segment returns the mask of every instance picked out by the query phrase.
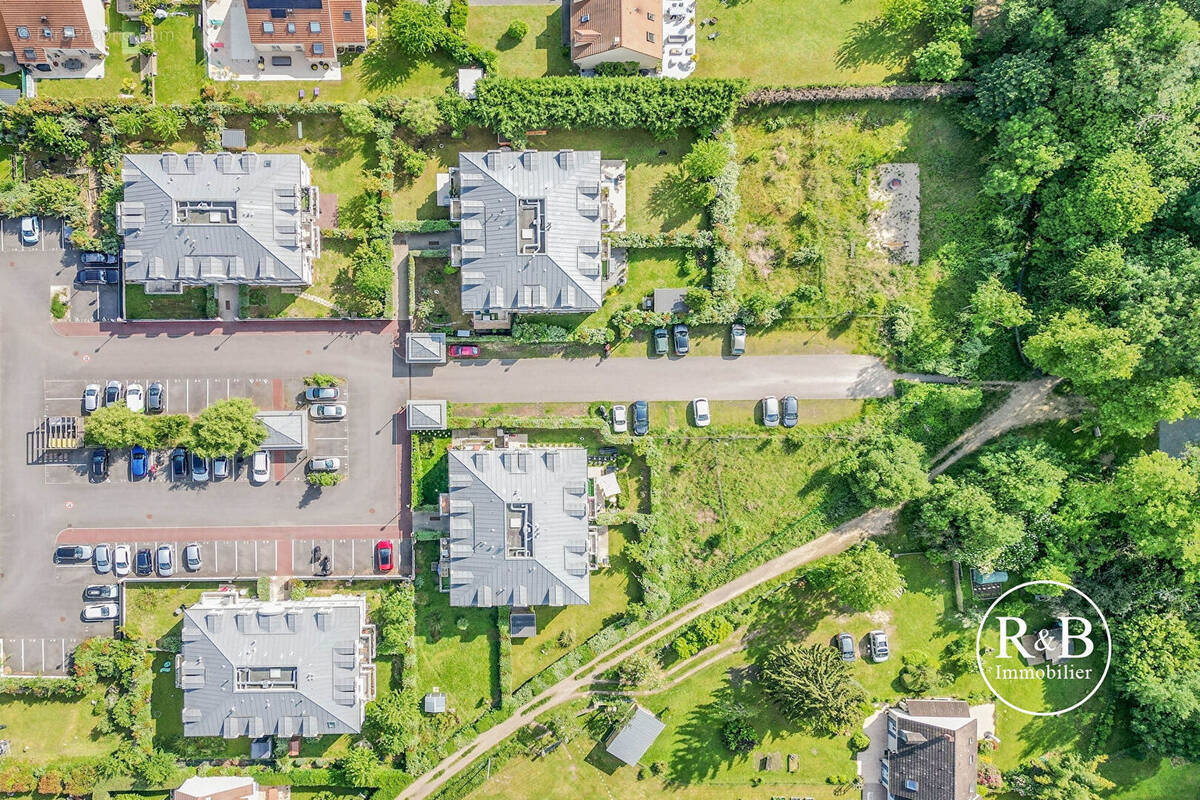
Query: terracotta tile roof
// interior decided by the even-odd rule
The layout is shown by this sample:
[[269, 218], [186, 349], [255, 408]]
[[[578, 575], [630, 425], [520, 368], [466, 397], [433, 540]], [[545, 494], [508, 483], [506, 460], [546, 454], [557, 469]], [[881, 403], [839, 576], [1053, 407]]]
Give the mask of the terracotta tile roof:
[[[76, 49], [94, 49], [95, 45], [82, 0], [4, 0], [0, 5], [3, 33], [0, 37], [0, 50], [14, 52], [19, 63], [34, 63], [46, 61], [46, 50], [63, 48]], [[64, 38], [64, 28], [74, 28], [74, 37]], [[18, 27], [27, 30], [29, 36], [25, 39], [18, 35]], [[47, 38], [42, 34], [45, 27], [50, 30], [51, 36]], [[28, 48], [34, 51], [32, 59], [25, 53]]]
[[[351, 45], [367, 45], [365, 12], [363, 0], [329, 0], [333, 34], [335, 42], [340, 46]], [[345, 19], [348, 11], [351, 19]]]
[[[302, 45], [307, 56], [333, 59], [336, 54], [336, 47], [366, 43], [366, 26], [363, 0], [323, 0], [322, 7], [313, 9], [287, 8], [287, 17], [273, 17], [269, 8], [246, 8], [250, 40], [255, 46], [272, 45]], [[321, 43], [324, 52], [318, 54], [313, 52], [314, 43]], [[269, 33], [264, 30], [264, 22], [273, 30]], [[347, 10], [351, 15], [351, 21], [344, 20]], [[312, 29], [313, 23], [319, 26], [319, 32]], [[294, 25], [294, 32], [289, 32], [289, 24]]]
[[[576, 0], [571, 5], [572, 59], [577, 59], [622, 47], [657, 58], [662, 56], [662, 37], [661, 4], [652, 0]], [[647, 33], [653, 34], [654, 42], [647, 41]], [[653, 14], [654, 19], [650, 20], [647, 14]]]

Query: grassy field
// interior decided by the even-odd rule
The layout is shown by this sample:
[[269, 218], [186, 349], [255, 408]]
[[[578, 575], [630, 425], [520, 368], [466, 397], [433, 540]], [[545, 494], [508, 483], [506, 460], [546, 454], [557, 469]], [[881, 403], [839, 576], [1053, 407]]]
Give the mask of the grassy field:
[[[725, 5], [716, 0], [699, 0], [695, 17], [699, 20], [717, 17], [717, 25], [697, 28], [697, 77], [746, 78], [753, 84], [790, 86], [840, 84], [858, 85], [897, 81], [904, 77], [904, 66], [914, 46], [909, 38], [889, 33], [876, 22], [882, 3], [878, 0], [758, 0]], [[711, 32], [719, 33], [717, 39], [707, 39]]]
[[[878, 312], [888, 299], [907, 293], [929, 294], [936, 287], [942, 253], [976, 246], [978, 237], [975, 217], [980, 171], [979, 146], [953, 119], [954, 108], [945, 104], [857, 103], [813, 106], [781, 106], [740, 116], [734, 130], [743, 164], [739, 189], [743, 202], [737, 222], [738, 247], [746, 262], [739, 289], [743, 294], [760, 291], [779, 298], [804, 285], [820, 287], [820, 300], [798, 304], [785, 324], [802, 329], [815, 326], [798, 315], [825, 315], [833, 319], [846, 312]], [[884, 162], [917, 162], [921, 172], [921, 265], [895, 264], [867, 247], [868, 183], [871, 168]], [[840, 319], [824, 329], [832, 338], [842, 338], [859, 350], [878, 351], [878, 319], [864, 318], [849, 323]], [[819, 254], [819, 263], [793, 267], [787, 258], [803, 246]], [[960, 308], [965, 299], [945, 288], [945, 306]]]
[[205, 287], [195, 287], [185, 288], [181, 294], [148, 295], [140, 284], [125, 284], [125, 315], [127, 319], [208, 319], [207, 301], [210, 293]]
[[[701, 210], [688, 204], [677, 190], [680, 159], [691, 149], [692, 133], [680, 133], [674, 140], [659, 142], [642, 130], [582, 130], [577, 131], [555, 131], [530, 138], [529, 147], [540, 150], [557, 150], [561, 148], [580, 150], [599, 150], [604, 158], [624, 158], [627, 163], [627, 218], [631, 230], [649, 233], [678, 230], [697, 230], [701, 220]], [[458, 154], [462, 151], [485, 151], [497, 147], [496, 134], [473, 127], [461, 139], [446, 137], [435, 140], [428, 148], [432, 156], [424, 172], [415, 179], [397, 187], [393, 195], [393, 214], [398, 219], [447, 218], [450, 210], [436, 206], [436, 174], [458, 164]]]
[[136, 21], [130, 21], [117, 12], [116, 3], [108, 6], [106, 22], [109, 31], [105, 37], [109, 51], [105, 61], [105, 76], [100, 79], [47, 79], [37, 81], [37, 92], [39, 96], [72, 99], [96, 99], [113, 100], [122, 90], [124, 85], [129, 81], [134, 95], [143, 96], [140, 74], [140, 56], [125, 43], [129, 35], [139, 29]]
[[[577, 72], [570, 60], [563, 52], [561, 29], [561, 10], [560, 6], [543, 4], [526, 6], [471, 6], [467, 28], [467, 39], [497, 52], [497, 74], [512, 77], [537, 77], [549, 75], [569, 75]], [[527, 36], [519, 42], [504, 35], [510, 24], [518, 20], [525, 22], [530, 30]]]
[[171, 16], [154, 24], [154, 41], [158, 54], [158, 73], [155, 79], [155, 92], [157, 103], [188, 103], [198, 98], [200, 88], [206, 80], [206, 60], [194, 16], [190, 15], [183, 17]]
[[100, 687], [90, 695], [72, 702], [4, 696], [0, 698], [0, 720], [5, 726], [2, 736], [10, 742], [12, 756], [42, 762], [71, 757], [103, 756], [115, 749], [119, 742], [119, 736], [114, 734], [101, 734], [94, 728], [101, 718], [93, 713], [93, 702], [103, 703], [104, 687]]

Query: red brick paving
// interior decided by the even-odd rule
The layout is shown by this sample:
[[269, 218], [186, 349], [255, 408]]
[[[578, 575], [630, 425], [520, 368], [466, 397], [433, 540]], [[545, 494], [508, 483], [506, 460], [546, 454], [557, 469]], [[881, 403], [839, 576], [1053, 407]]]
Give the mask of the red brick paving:
[[281, 481], [286, 478], [286, 474], [287, 466], [284, 460], [284, 455], [273, 450], [270, 454], [273, 464], [274, 480]]
[[282, 379], [277, 378], [272, 380], [272, 392], [273, 410], [288, 410], [284, 403], [284, 387]]
[[278, 577], [291, 577], [292, 573], [293, 560], [292, 555], [292, 543], [288, 540], [280, 539], [276, 541], [276, 566], [275, 575]]

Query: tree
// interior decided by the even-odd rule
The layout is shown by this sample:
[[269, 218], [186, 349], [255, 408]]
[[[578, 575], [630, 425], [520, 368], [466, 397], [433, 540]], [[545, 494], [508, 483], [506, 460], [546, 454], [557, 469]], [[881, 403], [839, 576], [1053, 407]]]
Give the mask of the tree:
[[723, 709], [721, 728], [722, 739], [729, 750], [735, 753], [749, 753], [761, 743], [761, 737], [750, 720], [751, 715], [749, 711], [740, 705], [731, 705]]
[[165, 142], [173, 141], [178, 138], [184, 126], [184, 118], [177, 110], [163, 105], [151, 105], [146, 112], [146, 121], [149, 128], [157, 140]]
[[41, 115], [33, 119], [32, 136], [33, 144], [42, 150], [53, 155], [62, 155], [72, 158], [77, 158], [87, 150], [88, 146], [87, 141], [80, 135], [69, 135], [61, 121], [53, 116]]
[[377, 120], [369, 105], [364, 100], [357, 103], [349, 103], [342, 106], [340, 114], [342, 124], [348, 132], [357, 136], [365, 136], [374, 132]]
[[817, 644], [803, 646], [793, 641], [772, 648], [763, 665], [764, 683], [769, 694], [792, 721], [808, 725], [819, 732], [835, 732], [852, 723], [859, 716], [867, 694], [852, 678], [849, 665], [842, 661], [837, 651], [827, 645]]
[[436, 101], [431, 98], [423, 97], [409, 99], [405, 102], [400, 115], [400, 121], [414, 136], [421, 137], [431, 136], [438, 131], [442, 124], [442, 115]]
[[1011, 328], [1031, 322], [1032, 316], [1022, 296], [1006, 288], [995, 275], [978, 284], [971, 300], [969, 314], [972, 326], [976, 333], [988, 336], [996, 327]]
[[584, 735], [584, 727], [576, 711], [569, 707], [559, 707], [550, 713], [542, 722], [546, 727], [550, 729], [557, 739], [564, 743], [572, 741]]
[[268, 436], [266, 428], [256, 417], [258, 410], [250, 398], [236, 397], [216, 402], [199, 413], [194, 425], [191, 448], [199, 456], [209, 458], [224, 455], [246, 455], [257, 449]]
[[1166, 199], [1155, 183], [1151, 168], [1144, 156], [1130, 149], [1121, 149], [1098, 158], [1085, 170], [1077, 181], [1066, 185], [1054, 200], [1047, 204], [1039, 224], [1039, 232], [1053, 240], [1064, 241], [1074, 236], [1086, 237], [1093, 240], [1118, 239], [1141, 230], [1154, 216]]
[[1200, 754], [1200, 681], [1195, 680], [1200, 671], [1200, 642], [1186, 620], [1174, 612], [1160, 613], [1156, 611], [1138, 614], [1120, 622], [1115, 631], [1115, 648], [1122, 656], [1114, 660], [1117, 685], [1121, 693], [1133, 701], [1132, 726], [1152, 752], [1194, 760]]
[[[389, 691], [367, 705], [365, 713], [364, 730], [369, 739], [382, 754], [392, 757], [402, 755], [410, 745], [421, 726], [420, 712], [417, 704], [402, 691]], [[362, 748], [352, 748], [353, 752]]]
[[1095, 322], [1082, 310], [1073, 308], [1051, 318], [1041, 329], [1026, 342], [1025, 352], [1034, 363], [1048, 373], [1061, 376], [1081, 386], [1095, 385], [1104, 382], [1129, 378], [1142, 357], [1141, 347], [1129, 342], [1129, 334], [1121, 328], [1106, 327]]
[[690, 151], [683, 159], [682, 164], [685, 173], [694, 181], [709, 181], [719, 175], [729, 161], [730, 157], [728, 147], [721, 141], [714, 139], [701, 139], [694, 142]]
[[518, 42], [522, 41], [527, 35], [529, 31], [529, 25], [522, 20], [513, 20], [513, 21], [508, 27], [505, 32], [505, 37], [513, 41]]
[[152, 442], [151, 426], [147, 416], [129, 410], [124, 403], [110, 405], [99, 408], [86, 419], [84, 429], [84, 440], [87, 445], [115, 449], [129, 448], [137, 444], [146, 444]]
[[1073, 146], [1063, 141], [1053, 114], [1045, 108], [1036, 108], [1000, 122], [997, 127], [997, 143], [993, 156], [993, 163], [984, 179], [984, 190], [988, 193], [1012, 202], [1019, 201], [1031, 194], [1048, 178], [1069, 162], [1074, 154]]
[[120, 134], [130, 137], [135, 137], [141, 135], [145, 127], [145, 119], [142, 113], [137, 110], [129, 110], [116, 113], [112, 118], [113, 125]]
[[1075, 753], [1048, 752], [1041, 757], [1025, 763], [1007, 774], [1007, 787], [1020, 796], [1037, 800], [1100, 800], [1102, 794], [1116, 785], [1100, 775], [1097, 767], [1107, 759], [1102, 757], [1086, 761]]
[[1043, 442], [1007, 439], [997, 447], [990, 448], [979, 456], [976, 467], [967, 479], [989, 492], [1000, 512], [1028, 519], [1047, 512], [1059, 501], [1068, 472], [1059, 464], [1060, 455]]
[[374, 777], [380, 767], [378, 759], [369, 747], [353, 746], [342, 756], [334, 762], [334, 769], [342, 775], [344, 783], [351, 786], [360, 787], [368, 787], [373, 785]]
[[936, 667], [932, 664], [929, 655], [921, 651], [915, 650], [904, 654], [902, 667], [898, 677], [902, 685], [910, 692], [916, 694], [923, 694], [935, 688], [939, 682], [939, 678]]
[[894, 600], [904, 591], [905, 582], [893, 557], [873, 542], [866, 542], [836, 556], [814, 570], [811, 576], [814, 584], [830, 592], [841, 605], [863, 612], [879, 608]]
[[960, 561], [983, 572], [994, 571], [997, 561], [1006, 548], [1023, 539], [1025, 530], [1020, 520], [999, 510], [990, 494], [981, 488], [943, 475], [933, 482], [931, 492], [922, 500], [915, 527], [917, 535], [932, 554], [943, 559]]
[[856, 440], [848, 456], [833, 467], [834, 473], [846, 477], [859, 501], [869, 507], [892, 507], [922, 495], [928, 490], [928, 478], [924, 467], [925, 451], [921, 445], [900, 434], [877, 431], [870, 431]]
[[382, 313], [385, 304], [391, 293], [394, 276], [391, 265], [392, 252], [389, 241], [385, 239], [369, 239], [357, 247], [351, 256], [351, 272], [359, 303], [373, 302], [375, 313], [368, 316], [377, 316]]
[[175, 414], [150, 417], [149, 422], [151, 433], [151, 441], [154, 447], [161, 448], [169, 448], [190, 443], [192, 432], [192, 420], [187, 414]]
[[654, 688], [661, 683], [662, 674], [661, 669], [656, 659], [645, 651], [638, 651], [623, 660], [617, 668], [617, 675], [619, 683], [623, 686], [633, 688]]
[[933, 41], [917, 49], [913, 55], [914, 71], [921, 80], [930, 81], [949, 81], [959, 76], [965, 67], [961, 47], [958, 41], [943, 39]]
[[437, 14], [431, 13], [430, 7], [412, 0], [401, 0], [393, 8], [389, 17], [387, 31], [388, 37], [403, 54], [416, 57], [428, 56], [439, 46], [446, 32], [446, 26]]
[[1200, 562], [1200, 473], [1185, 461], [1171, 458], [1160, 450], [1131, 459], [1116, 471], [1111, 485], [1112, 503], [1122, 514], [1121, 530], [1144, 556], [1162, 557], [1189, 565], [1193, 570]]
[[1097, 419], [1102, 429], [1108, 433], [1117, 433], [1140, 438], [1151, 434], [1156, 428], [1160, 420], [1175, 421], [1195, 412], [1200, 406], [1200, 396], [1195, 381], [1184, 377], [1169, 377], [1156, 380], [1130, 382], [1099, 394], [1097, 398]]

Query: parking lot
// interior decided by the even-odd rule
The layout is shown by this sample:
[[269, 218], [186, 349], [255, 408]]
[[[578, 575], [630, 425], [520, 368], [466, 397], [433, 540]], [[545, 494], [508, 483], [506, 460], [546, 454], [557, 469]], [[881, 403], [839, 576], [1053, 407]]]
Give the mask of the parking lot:
[[0, 253], [37, 251], [50, 252], [62, 252], [67, 245], [63, 236], [63, 229], [59, 220], [50, 218], [40, 218], [42, 229], [38, 243], [31, 245], [25, 244], [20, 237], [20, 218], [0, 218]]
[[[248, 397], [262, 410], [288, 410], [308, 407], [303, 402], [304, 383], [300, 378], [231, 377], [215, 378], [109, 375], [99, 375], [92, 379], [48, 379], [43, 382], [43, 414], [49, 417], [82, 415], [83, 391], [90, 382], [103, 389], [110, 380], [117, 380], [123, 387], [136, 383], [145, 389], [156, 380], [166, 387], [163, 414], [188, 414], [194, 416], [213, 403], [233, 397]], [[274, 482], [305, 481], [307, 459], [316, 456], [341, 458], [341, 473], [350, 478], [352, 468], [347, 419], [316, 422], [308, 420], [308, 451], [271, 451]], [[75, 450], [30, 452], [30, 461], [42, 465], [46, 484], [89, 483], [88, 464], [90, 449], [83, 448]], [[113, 453], [107, 483], [129, 483], [135, 480], [130, 476], [128, 451]], [[167, 451], [156, 453], [157, 477], [136, 478], [136, 483], [157, 483], [170, 486], [181, 481], [172, 478]], [[248, 462], [236, 458], [229, 478], [192, 486], [248, 486]], [[339, 401], [347, 403], [353, 414], [350, 387], [342, 386]], [[188, 475], [181, 482], [193, 484]]]

